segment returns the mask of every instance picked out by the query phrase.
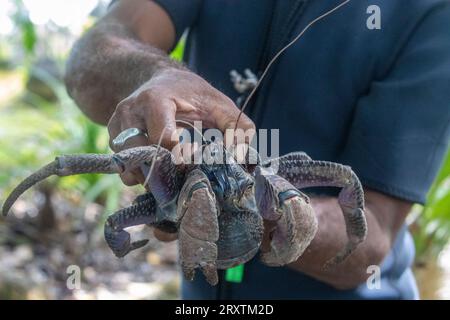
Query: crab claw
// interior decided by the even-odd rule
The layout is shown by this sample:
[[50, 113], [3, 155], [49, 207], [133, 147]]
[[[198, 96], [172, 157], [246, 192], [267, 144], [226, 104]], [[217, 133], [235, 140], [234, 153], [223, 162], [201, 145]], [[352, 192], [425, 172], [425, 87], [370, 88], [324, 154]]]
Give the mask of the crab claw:
[[218, 253], [216, 243], [219, 237], [218, 214], [215, 197], [208, 179], [202, 171], [198, 170], [193, 170], [189, 174], [179, 196], [177, 214], [181, 222], [178, 233], [179, 245], [179, 254], [181, 265], [185, 278], [189, 280], [193, 280], [196, 268], [200, 268], [205, 276], [206, 280], [212, 285], [218, 284], [218, 278], [216, 262]]
[[120, 210], [108, 217], [108, 218], [105, 224], [104, 233], [105, 239], [108, 245], [115, 255], [120, 258], [123, 257], [133, 250], [143, 247], [148, 243], [147, 239], [131, 242], [130, 234], [124, 230], [125, 228], [138, 225], [145, 224], [152, 225], [156, 223], [156, 215], [157, 207], [155, 199], [149, 192], [137, 198], [132, 206]]
[[266, 234], [270, 239], [270, 243], [267, 251], [263, 246], [262, 251], [261, 260], [266, 264], [270, 266], [280, 266], [293, 262], [298, 259], [309, 245], [316, 233], [318, 224], [317, 219], [309, 202], [309, 198], [298, 190], [287, 181], [267, 169], [257, 167], [255, 171], [256, 182], [255, 185], [255, 195], [259, 211], [265, 222]]

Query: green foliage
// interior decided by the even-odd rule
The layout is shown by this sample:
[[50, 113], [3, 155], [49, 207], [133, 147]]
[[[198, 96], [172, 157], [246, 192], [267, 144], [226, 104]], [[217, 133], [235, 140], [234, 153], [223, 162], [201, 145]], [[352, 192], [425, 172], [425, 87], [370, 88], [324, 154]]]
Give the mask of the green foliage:
[[21, 22], [22, 39], [23, 47], [28, 54], [32, 54], [34, 51], [35, 46], [37, 41], [37, 37], [35, 29], [33, 24], [28, 20]]
[[[6, 108], [1, 110], [0, 125], [0, 166], [0, 189], [8, 191], [22, 179], [43, 165], [53, 160], [55, 156], [62, 154], [91, 153], [109, 153], [108, 136], [105, 128], [93, 123], [84, 116], [68, 97], [61, 82], [47, 75], [44, 81], [57, 93], [58, 103], [50, 103], [38, 97], [32, 97], [33, 102], [31, 106], [19, 99]], [[118, 177], [114, 176], [86, 174], [86, 175], [73, 176], [52, 180], [53, 184], [60, 190], [79, 194], [84, 203], [95, 201], [100, 201], [106, 204], [105, 210], [112, 211], [117, 208], [122, 186]], [[33, 106], [39, 105], [38, 110]]]
[[21, 34], [22, 46], [26, 54], [33, 54], [38, 39], [35, 27], [31, 21], [29, 17], [28, 13], [23, 4], [22, 0], [15, 0], [14, 2], [16, 6], [16, 12], [13, 16], [14, 24], [19, 27]]
[[428, 195], [427, 201], [426, 205], [422, 207], [418, 206], [414, 208], [412, 215], [416, 218], [411, 227], [415, 242], [418, 261], [426, 261], [431, 257], [435, 257], [448, 243], [450, 235], [450, 151], [449, 151], [441, 169]]
[[[13, 19], [22, 34], [22, 49], [26, 54], [21, 67], [12, 72], [22, 73], [24, 79], [30, 78], [33, 66], [33, 75], [47, 87], [53, 91], [57, 98], [57, 102], [51, 102], [29, 91], [24, 91], [22, 96], [15, 100], [10, 102], [8, 107], [1, 107], [0, 128], [0, 191], [8, 192], [22, 179], [45, 164], [53, 160], [55, 156], [63, 154], [90, 153], [110, 153], [108, 142], [109, 137], [105, 128], [94, 123], [81, 113], [68, 96], [61, 80], [56, 78], [44, 70], [37, 68], [35, 62], [39, 57], [32, 57], [36, 44], [37, 38], [35, 28], [29, 18], [21, 0], [16, 0], [17, 9]], [[118, 176], [86, 174], [50, 180], [55, 189], [65, 192], [69, 195], [78, 194], [83, 204], [98, 201], [105, 205], [105, 213], [114, 211], [118, 206], [121, 193], [124, 188]], [[183, 37], [170, 57], [181, 62], [183, 55], [185, 42]], [[52, 58], [55, 60], [65, 59], [64, 55]], [[58, 65], [63, 65], [65, 61], [56, 61]]]
[[183, 36], [178, 43], [174, 49], [171, 53], [171, 58], [177, 61], [181, 61], [180, 62], [183, 60], [184, 52], [186, 42], [186, 38], [187, 37]]

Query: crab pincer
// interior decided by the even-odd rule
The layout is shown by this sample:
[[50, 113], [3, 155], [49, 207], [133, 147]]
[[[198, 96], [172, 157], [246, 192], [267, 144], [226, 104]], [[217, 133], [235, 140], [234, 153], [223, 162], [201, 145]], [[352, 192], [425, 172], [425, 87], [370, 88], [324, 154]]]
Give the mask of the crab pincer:
[[105, 240], [110, 248], [117, 257], [122, 258], [130, 252], [134, 250], [142, 247], [148, 243], [147, 239], [131, 242], [129, 233], [123, 229], [133, 226], [145, 224], [150, 225], [154, 225], [157, 219], [156, 215], [157, 207], [156, 201], [151, 193], [146, 193], [137, 197], [132, 206], [120, 210], [109, 216], [105, 224], [104, 233]]
[[200, 268], [208, 281], [212, 285], [216, 285], [218, 281], [217, 269], [216, 262], [218, 253], [216, 243], [219, 238], [218, 211], [215, 196], [208, 179], [204, 173], [200, 170], [194, 169], [188, 175], [179, 197], [177, 214], [180, 224], [178, 233], [179, 245], [179, 256], [183, 273], [188, 280], [193, 280], [196, 268]]
[[348, 166], [337, 163], [317, 160], [313, 160], [303, 152], [294, 152], [273, 160], [264, 165], [276, 163], [278, 169], [277, 174], [291, 182], [296, 187], [300, 189], [311, 187], [324, 187], [329, 186], [341, 188], [338, 198], [338, 202], [341, 208], [345, 221], [348, 240], [344, 248], [335, 256], [326, 262], [324, 268], [329, 269], [341, 263], [349, 257], [356, 249], [360, 243], [364, 241], [367, 235], [367, 224], [364, 209], [364, 191], [360, 181], [354, 171]]
[[266, 264], [270, 266], [280, 266], [293, 262], [299, 258], [311, 242], [317, 231], [318, 222], [313, 210], [309, 202], [309, 198], [297, 189], [285, 179], [275, 174], [269, 169], [257, 167], [255, 173], [256, 180], [255, 189], [255, 195], [259, 210], [261, 215], [265, 221], [266, 231], [270, 239], [269, 250], [261, 253], [261, 260]]

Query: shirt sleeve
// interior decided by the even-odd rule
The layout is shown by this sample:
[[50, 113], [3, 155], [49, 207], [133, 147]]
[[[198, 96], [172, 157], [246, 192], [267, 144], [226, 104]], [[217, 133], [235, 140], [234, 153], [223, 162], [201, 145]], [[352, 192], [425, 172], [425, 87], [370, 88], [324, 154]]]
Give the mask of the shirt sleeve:
[[[187, 29], [193, 25], [199, 13], [202, 4], [202, 0], [151, 0], [153, 1], [161, 6], [167, 13], [171, 19], [175, 27], [176, 35], [176, 43], [180, 39], [186, 29]], [[119, 0], [110, 0], [109, 7], [113, 4]]]
[[175, 27], [176, 35], [176, 41], [178, 42], [185, 30], [192, 26], [195, 22], [199, 13], [202, 4], [202, 0], [152, 0], [157, 3], [167, 12], [171, 19]]
[[406, 44], [388, 75], [383, 79], [372, 83], [369, 93], [358, 100], [348, 139], [342, 155], [341, 162], [351, 165], [365, 186], [399, 198], [418, 203], [424, 203], [428, 191], [440, 167], [450, 141], [450, 5], [447, 1], [445, 4], [433, 8], [420, 22]]

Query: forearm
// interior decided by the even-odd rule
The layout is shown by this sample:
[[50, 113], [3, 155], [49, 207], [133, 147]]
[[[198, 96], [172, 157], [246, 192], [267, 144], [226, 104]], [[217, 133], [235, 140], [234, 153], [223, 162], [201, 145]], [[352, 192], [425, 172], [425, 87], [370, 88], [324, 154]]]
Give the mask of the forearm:
[[68, 93], [76, 102], [82, 111], [92, 120], [102, 124], [106, 124], [120, 101], [128, 96], [141, 85], [160, 71], [167, 68], [183, 68], [182, 65], [170, 59], [166, 53], [152, 46], [139, 41], [126, 27], [111, 19], [106, 18], [101, 21], [75, 44], [67, 64], [65, 80]]
[[[347, 289], [355, 287], [365, 281], [369, 275], [366, 268], [370, 265], [379, 265], [387, 253], [389, 252], [392, 239], [390, 235], [391, 228], [385, 228], [391, 222], [387, 221], [379, 221], [379, 217], [376, 216], [370, 202], [366, 204], [366, 215], [368, 230], [368, 234], [366, 240], [342, 263], [328, 270], [323, 269], [324, 264], [346, 245], [347, 239], [345, 228], [345, 223], [337, 199], [329, 197], [322, 198], [312, 198], [311, 200], [318, 219], [318, 231], [314, 239], [303, 255], [295, 262], [289, 266], [337, 288], [343, 289]], [[396, 225], [392, 232], [395, 233], [401, 225]]]

